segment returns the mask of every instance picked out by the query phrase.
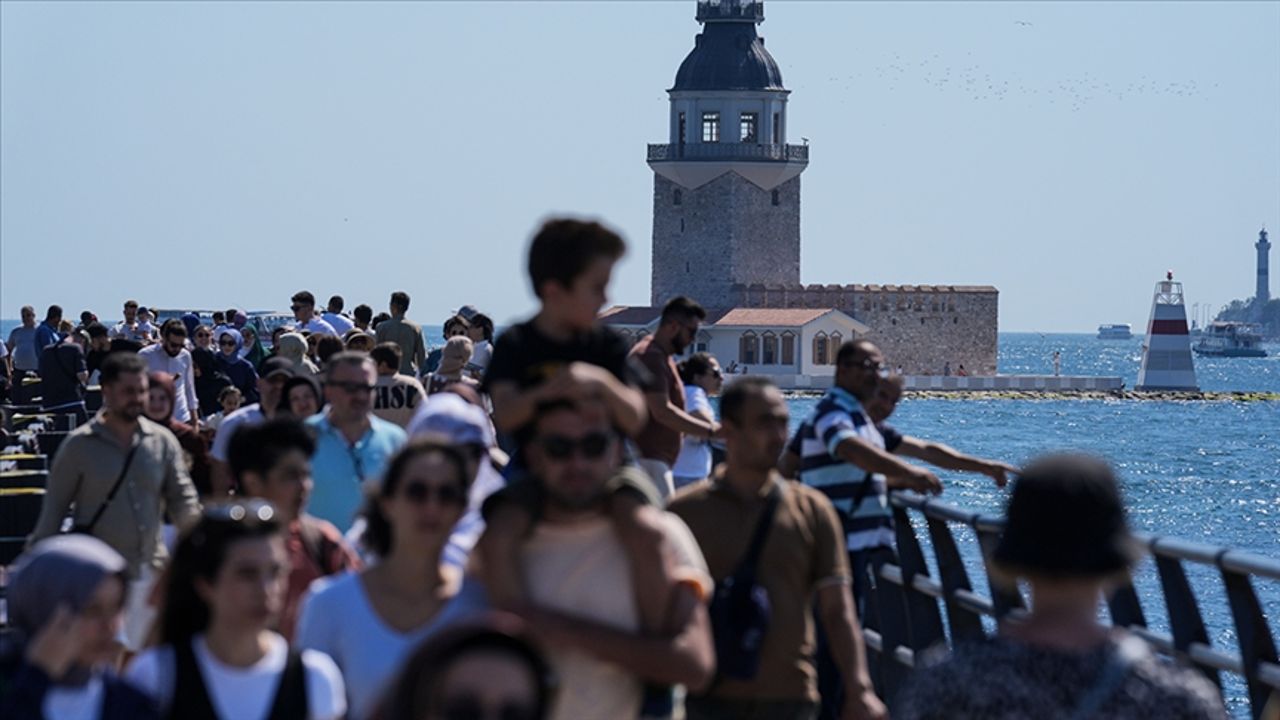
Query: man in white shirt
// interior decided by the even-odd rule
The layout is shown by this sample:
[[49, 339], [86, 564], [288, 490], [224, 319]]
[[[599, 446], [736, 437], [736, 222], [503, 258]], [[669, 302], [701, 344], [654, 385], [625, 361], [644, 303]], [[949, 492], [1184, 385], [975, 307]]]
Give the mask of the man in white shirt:
[[314, 334], [318, 333], [339, 336], [332, 325], [317, 315], [315, 308], [315, 297], [311, 292], [303, 290], [294, 294], [291, 299], [291, 309], [294, 314], [297, 331], [307, 330]]
[[161, 327], [161, 342], [149, 345], [137, 353], [147, 364], [150, 371], [172, 373], [177, 391], [174, 402], [173, 417], [181, 422], [187, 422], [198, 429], [199, 413], [194, 379], [194, 366], [191, 354], [186, 348], [187, 331], [182, 322], [172, 318]]
[[212, 483], [215, 494], [223, 494], [233, 486], [233, 480], [228, 463], [228, 453], [231, 438], [241, 426], [258, 424], [277, 416], [285, 382], [295, 374], [291, 362], [281, 357], [270, 357], [265, 359], [259, 371], [257, 382], [260, 402], [242, 407], [223, 418], [214, 436], [210, 453], [212, 461]]
[[327, 309], [322, 317], [324, 321], [330, 324], [339, 336], [343, 336], [354, 327], [354, 323], [343, 314], [344, 304], [344, 299], [339, 295], [334, 295], [329, 299]]
[[110, 333], [110, 339], [119, 338], [142, 343], [149, 341], [139, 329], [137, 318], [139, 306], [137, 300], [127, 300], [123, 307], [124, 320], [113, 327]]

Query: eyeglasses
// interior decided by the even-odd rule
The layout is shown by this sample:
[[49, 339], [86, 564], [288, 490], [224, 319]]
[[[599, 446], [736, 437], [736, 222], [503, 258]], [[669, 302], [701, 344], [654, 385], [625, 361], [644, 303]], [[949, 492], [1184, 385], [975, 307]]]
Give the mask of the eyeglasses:
[[443, 720], [533, 720], [540, 715], [534, 705], [515, 702], [507, 702], [496, 708], [486, 708], [482, 700], [470, 694], [447, 698], [443, 701], [442, 716]]
[[234, 347], [237, 343], [232, 339], [225, 339], [221, 340], [217, 343], [221, 346], [229, 346]]
[[405, 484], [403, 491], [405, 498], [416, 504], [425, 504], [433, 499], [441, 505], [456, 506], [464, 503], [465, 498], [461, 490], [455, 485], [444, 485], [433, 487], [425, 483], [417, 482]]
[[332, 381], [326, 384], [331, 387], [337, 388], [351, 394], [360, 393], [371, 393], [377, 386], [356, 382], [342, 382]]
[[716, 368], [712, 368], [709, 372], [714, 378], [721, 379], [723, 378], [723, 374], [721, 369]]
[[861, 361], [848, 361], [842, 364], [843, 367], [850, 368], [857, 368], [872, 371], [883, 375], [888, 373], [888, 367], [881, 362], [876, 362], [867, 357]]
[[598, 459], [604, 455], [612, 443], [613, 438], [608, 434], [601, 432], [587, 434], [580, 438], [576, 439], [558, 435], [550, 435], [542, 437], [539, 441], [540, 446], [545, 454], [552, 459], [561, 460], [568, 459], [576, 452], [586, 459]]
[[195, 335], [196, 338], [211, 338], [213, 334], [206, 332], [197, 332]]
[[295, 312], [304, 309], [314, 307], [309, 305], [294, 304], [290, 306], [291, 310]]

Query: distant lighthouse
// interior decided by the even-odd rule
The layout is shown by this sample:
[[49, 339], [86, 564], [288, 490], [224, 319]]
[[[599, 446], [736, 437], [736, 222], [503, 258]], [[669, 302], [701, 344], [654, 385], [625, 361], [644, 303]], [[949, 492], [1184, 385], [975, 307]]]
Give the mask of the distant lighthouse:
[[1270, 300], [1269, 283], [1269, 251], [1271, 247], [1265, 227], [1260, 230], [1258, 241], [1254, 244], [1257, 251], [1257, 283], [1255, 295], [1255, 306], [1258, 310]]
[[1199, 391], [1194, 368], [1184, 303], [1182, 283], [1173, 281], [1173, 274], [1170, 270], [1166, 275], [1166, 279], [1156, 284], [1136, 390], [1168, 390]]

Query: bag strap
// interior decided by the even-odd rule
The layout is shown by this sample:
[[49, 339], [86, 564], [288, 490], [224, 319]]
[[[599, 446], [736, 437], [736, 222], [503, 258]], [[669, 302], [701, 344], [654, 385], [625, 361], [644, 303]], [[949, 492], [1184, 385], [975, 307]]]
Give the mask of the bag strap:
[[1127, 639], [1120, 642], [1107, 657], [1095, 683], [1081, 698], [1074, 710], [1069, 716], [1070, 720], [1087, 720], [1093, 717], [1123, 684], [1128, 677], [1134, 661], [1135, 652]]
[[127, 455], [121, 471], [109, 493], [92, 517], [90, 521], [85, 527], [86, 534], [91, 534], [94, 528], [104, 512], [108, 505], [112, 502], [123, 482], [131, 464], [133, 458], [138, 448], [141, 444], [141, 440], [132, 445]]
[[772, 525], [782, 491], [775, 480], [753, 533], [751, 541], [747, 551], [734, 573], [735, 579], [749, 579], [754, 578], [762, 550]]

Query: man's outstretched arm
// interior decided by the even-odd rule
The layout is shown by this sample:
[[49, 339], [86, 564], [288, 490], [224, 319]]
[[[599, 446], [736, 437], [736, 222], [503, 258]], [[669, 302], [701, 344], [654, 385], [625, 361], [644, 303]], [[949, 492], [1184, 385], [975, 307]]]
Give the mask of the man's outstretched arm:
[[915, 458], [939, 467], [958, 471], [979, 473], [991, 476], [999, 488], [1007, 485], [1008, 475], [1019, 473], [1018, 468], [1004, 462], [980, 458], [964, 454], [945, 444], [928, 441], [910, 436], [904, 436], [900, 445], [895, 449], [895, 453]]

